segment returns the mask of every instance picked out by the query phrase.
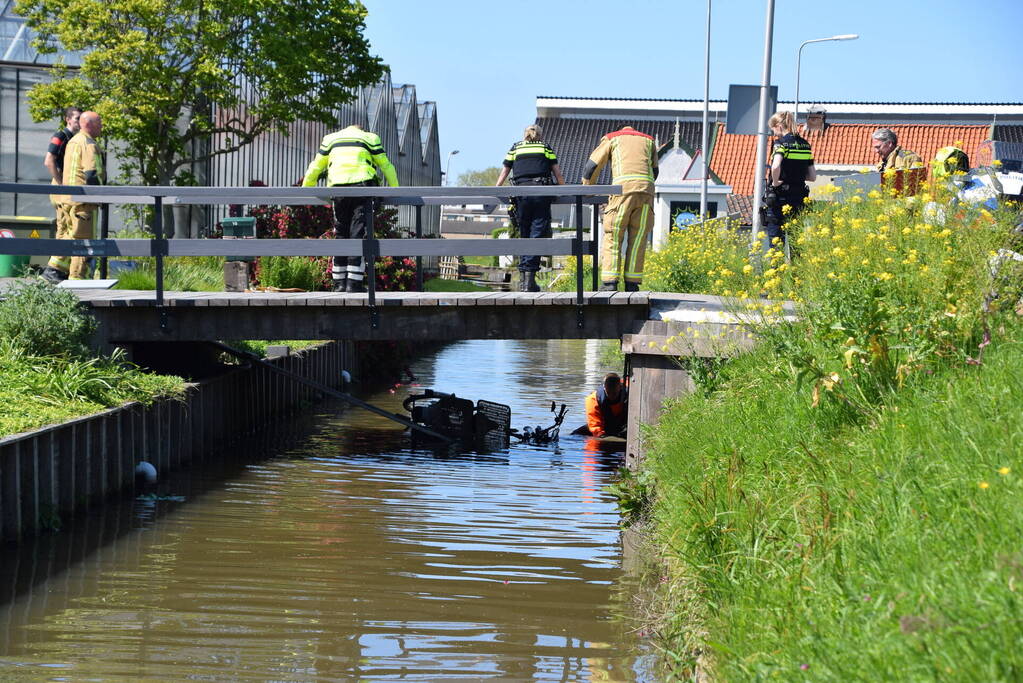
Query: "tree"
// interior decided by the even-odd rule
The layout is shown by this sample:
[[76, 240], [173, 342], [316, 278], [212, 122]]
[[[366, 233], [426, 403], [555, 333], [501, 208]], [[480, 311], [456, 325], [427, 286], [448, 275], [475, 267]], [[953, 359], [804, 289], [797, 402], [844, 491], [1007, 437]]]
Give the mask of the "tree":
[[[353, 99], [358, 88], [379, 81], [387, 68], [373, 55], [363, 34], [366, 10], [358, 0], [17, 0], [16, 10], [38, 34], [33, 46], [41, 53], [53, 53], [60, 47], [84, 54], [80, 71], [59, 70], [54, 81], [37, 85], [29, 93], [30, 114], [37, 121], [52, 119], [69, 103], [97, 110], [103, 118], [104, 136], [121, 143], [127, 175], [147, 184], [189, 184], [191, 180], [188, 165], [238, 150], [266, 131], [284, 130], [291, 121], [304, 120], [335, 124], [337, 107]], [[202, 144], [218, 133], [228, 142], [216, 150]]]
[[496, 182], [501, 171], [500, 167], [491, 167], [481, 170], [469, 170], [459, 175], [458, 180], [458, 185], [463, 186], [493, 186]]

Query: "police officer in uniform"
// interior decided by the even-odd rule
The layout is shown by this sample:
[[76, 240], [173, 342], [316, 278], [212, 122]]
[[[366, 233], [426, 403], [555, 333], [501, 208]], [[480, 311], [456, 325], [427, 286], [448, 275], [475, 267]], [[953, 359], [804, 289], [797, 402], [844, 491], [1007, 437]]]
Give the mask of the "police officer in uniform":
[[[523, 140], [515, 143], [506, 155], [496, 186], [501, 186], [511, 174], [512, 184], [518, 186], [565, 184], [555, 153], [551, 147], [541, 139], [543, 129], [534, 123], [525, 129]], [[523, 238], [551, 238], [551, 198], [542, 196], [515, 197], [514, 219]], [[540, 255], [527, 256], [520, 256], [520, 291], [539, 292], [540, 288], [536, 282], [536, 275], [540, 265]]]
[[622, 186], [622, 194], [609, 197], [604, 213], [604, 221], [601, 264], [601, 291], [617, 291], [623, 242], [625, 246], [624, 278], [626, 291], [637, 291], [643, 276], [646, 243], [653, 221], [654, 184], [657, 174], [657, 153], [653, 138], [626, 125], [621, 130], [606, 134], [591, 154], [582, 174], [582, 184], [596, 184], [604, 165], [610, 160], [613, 184]]
[[769, 245], [782, 248], [786, 239], [783, 227], [784, 223], [795, 218], [805, 205], [805, 200], [809, 193], [806, 183], [816, 180], [816, 171], [810, 143], [796, 133], [792, 112], [784, 111], [775, 113], [769, 120], [770, 129], [778, 137], [773, 148], [768, 187], [764, 199], [764, 225]]
[[[389, 187], [398, 187], [397, 174], [386, 154], [378, 135], [365, 131], [359, 125], [351, 125], [338, 132], [329, 134], [323, 138], [318, 153], [309, 165], [303, 181], [303, 187], [313, 187], [325, 174], [327, 185], [333, 187], [344, 186], [351, 187], [379, 185], [378, 169]], [[366, 199], [357, 197], [338, 197], [333, 200], [335, 236], [340, 239], [362, 239], [366, 237], [368, 221]], [[361, 257], [337, 257], [333, 259], [332, 270], [333, 290], [354, 293], [365, 292], [365, 270]]]
[[[78, 107], [69, 107], [64, 110], [63, 118], [66, 126], [52, 136], [43, 162], [51, 176], [51, 185], [63, 185], [63, 170], [66, 147], [71, 138], [79, 132], [81, 111]], [[61, 201], [59, 195], [50, 195], [50, 200], [56, 211], [57, 239], [66, 239], [73, 231], [71, 212], [67, 204]], [[43, 271], [42, 276], [49, 281], [56, 283], [65, 278], [65, 272], [48, 266]]]
[[[62, 184], [66, 186], [99, 185], [104, 184], [104, 174], [102, 152], [96, 140], [102, 132], [101, 118], [96, 112], [88, 111], [80, 115], [80, 131], [68, 141], [65, 148]], [[58, 234], [58, 239], [90, 239], [94, 238], [97, 205], [77, 201], [76, 196], [60, 195], [58, 199], [66, 208], [70, 229], [65, 235]], [[86, 279], [88, 275], [88, 263], [85, 257], [52, 256], [42, 276], [52, 282], [64, 279]]]

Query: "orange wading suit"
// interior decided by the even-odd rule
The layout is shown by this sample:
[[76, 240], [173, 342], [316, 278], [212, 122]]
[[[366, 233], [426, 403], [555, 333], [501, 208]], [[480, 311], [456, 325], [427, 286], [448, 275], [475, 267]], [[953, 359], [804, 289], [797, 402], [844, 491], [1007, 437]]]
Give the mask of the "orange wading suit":
[[627, 417], [628, 397], [627, 390], [623, 387], [618, 399], [612, 402], [608, 398], [602, 385], [595, 391], [588, 395], [585, 402], [587, 425], [591, 435], [596, 437], [611, 436], [620, 436], [624, 434], [627, 423]]
[[[68, 186], [97, 185], [103, 184], [104, 171], [101, 150], [94, 139], [88, 136], [83, 129], [67, 142], [64, 158], [63, 175], [63, 184]], [[60, 195], [57, 201], [66, 206], [67, 216], [64, 235], [58, 230], [57, 239], [93, 239], [94, 233], [97, 205], [78, 202], [79, 195]], [[87, 259], [83, 257], [52, 256], [47, 265], [68, 275], [69, 279], [85, 279], [87, 275]]]
[[591, 154], [583, 172], [582, 184], [596, 184], [603, 166], [611, 160], [612, 184], [622, 185], [622, 194], [610, 197], [604, 213], [604, 230], [601, 261], [601, 278], [604, 283], [618, 282], [622, 242], [626, 242], [624, 272], [624, 280], [638, 285], [642, 281], [646, 243], [653, 221], [654, 182], [657, 174], [657, 157], [654, 139], [625, 125], [621, 130], [606, 134]]

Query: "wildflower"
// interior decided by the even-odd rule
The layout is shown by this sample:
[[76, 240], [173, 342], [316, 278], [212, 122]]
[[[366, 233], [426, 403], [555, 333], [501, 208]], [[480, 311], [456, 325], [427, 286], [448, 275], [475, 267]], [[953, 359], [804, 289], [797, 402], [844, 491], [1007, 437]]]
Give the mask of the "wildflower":
[[998, 471], [999, 474], [1005, 476], [1003, 475], [1008, 475], [1011, 471], [1009, 467], [1000, 467]]
[[745, 265], [744, 265], [742, 270], [744, 274], [748, 274], [752, 273], [753, 269], [752, 265], [748, 264], [747, 264]]
[[989, 483], [985, 481], [981, 481], [979, 484], [979, 488], [983, 490], [985, 490], [989, 488]]

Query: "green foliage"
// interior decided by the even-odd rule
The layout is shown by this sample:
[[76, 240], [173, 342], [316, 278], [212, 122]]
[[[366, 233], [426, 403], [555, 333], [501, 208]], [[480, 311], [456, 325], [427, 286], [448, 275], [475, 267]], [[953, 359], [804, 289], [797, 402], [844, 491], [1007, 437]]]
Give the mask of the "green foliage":
[[615, 500], [621, 516], [621, 527], [626, 528], [635, 525], [641, 524], [646, 521], [653, 495], [653, 477], [646, 470], [635, 473], [627, 468], [620, 468], [614, 482], [605, 489]]
[[726, 221], [713, 220], [691, 225], [682, 230], [674, 230], [669, 234], [666, 245], [659, 251], [647, 253], [644, 269], [643, 288], [653, 291], [695, 293], [723, 293], [713, 285], [716, 279], [708, 272], [724, 266], [740, 272], [749, 253], [748, 237], [738, 231]]
[[[315, 346], [325, 342], [317, 340], [233, 340], [223, 342], [227, 345], [240, 350], [247, 351], [260, 357], [265, 357], [267, 348], [272, 345], [284, 345], [289, 346], [292, 352]], [[233, 362], [235, 357], [230, 357]]]
[[[1014, 408], [1023, 402], [1023, 330], [1017, 321], [997, 333], [982, 366], [944, 367], [899, 393], [864, 426], [850, 425], [838, 411], [811, 407], [784, 363], [767, 347], [735, 361], [735, 376], [717, 395], [690, 397], [662, 416], [650, 465], [659, 495], [654, 510], [662, 546], [675, 565], [675, 581], [698, 585], [698, 604], [673, 603], [668, 610], [686, 618], [689, 633], [705, 633], [693, 642], [676, 639], [667, 646], [678, 654], [716, 642], [714, 670], [721, 680], [794, 679], [803, 674], [818, 680], [861, 680], [865, 670], [874, 680], [1014, 680], [1023, 668], [1023, 656], [1009, 644], [1018, 634], [1018, 612], [1023, 606], [1017, 584], [1023, 564], [1017, 541], [1023, 529], [1023, 513], [1015, 503], [1023, 492], [1023, 427]], [[984, 638], [963, 637], [980, 630]]]
[[484, 287], [473, 282], [457, 280], [448, 280], [440, 278], [431, 278], [424, 281], [424, 291], [429, 292], [476, 292], [485, 291]]
[[478, 170], [469, 170], [462, 173], [458, 176], [457, 184], [460, 186], [491, 186], [495, 185], [502, 169], [496, 166]]
[[[1014, 587], [1022, 561], [1014, 544], [1023, 528], [1023, 516], [1010, 502], [1023, 491], [1018, 481], [1023, 433], [1015, 408], [1023, 401], [1023, 323], [1003, 305], [1015, 302], [1017, 284], [991, 280], [989, 256], [1008, 241], [1015, 215], [951, 204], [943, 187], [931, 187], [914, 199], [873, 192], [814, 207], [790, 228], [797, 254], [790, 266], [777, 249], [769, 250], [761, 267], [725, 248], [720, 265], [711, 263], [712, 240], [692, 260], [708, 265], [704, 291], [738, 297], [733, 307], [762, 341], [755, 350], [716, 367], [687, 360], [701, 391], [670, 405], [654, 430], [648, 464], [657, 493], [651, 512], [675, 582], [693, 587], [685, 599], [666, 608], [685, 626], [662, 643], [680, 662], [710, 650], [714, 675], [724, 680], [794, 679], [856, 680], [866, 671], [876, 680], [1014, 680], [1023, 669], [1023, 659], [1009, 644], [1018, 630], [1018, 611], [1023, 605]], [[795, 299], [799, 319], [784, 321], [780, 304], [755, 295]], [[962, 638], [980, 628], [985, 638]]]
[[[17, 0], [16, 10], [38, 34], [33, 47], [46, 54], [60, 48], [84, 53], [81, 70], [74, 75], [58, 71], [54, 81], [35, 85], [29, 95], [31, 116], [38, 121], [53, 119], [68, 103], [94, 109], [103, 116], [105, 134], [121, 143], [127, 157], [126, 173], [146, 184], [190, 184], [189, 165], [244, 147], [265, 131], [284, 131], [289, 122], [304, 120], [335, 124], [337, 106], [350, 101], [356, 88], [379, 81], [386, 67], [371, 52], [363, 34], [366, 11], [361, 3], [345, 0], [31, 0]], [[227, 142], [205, 153], [194, 153], [191, 143], [222, 135]], [[252, 91], [250, 102], [240, 84]]]
[[26, 431], [92, 413], [130, 401], [150, 403], [158, 397], [179, 395], [183, 390], [181, 378], [147, 374], [126, 362], [120, 352], [108, 358], [65, 355], [45, 355], [28, 351], [13, 339], [0, 337], [0, 402], [19, 409], [0, 412], [0, 436]]
[[263, 287], [296, 288], [308, 291], [314, 291], [318, 289], [322, 281], [323, 267], [322, 259], [306, 257], [267, 256], [258, 258], [258, 280]]
[[4, 300], [0, 301], [0, 337], [26, 353], [39, 356], [64, 355], [80, 356], [86, 353], [89, 340], [96, 327], [94, 319], [85, 312], [77, 297], [69, 290], [55, 288], [42, 281], [21, 282], [9, 289]]
[[[185, 257], [168, 257], [164, 259], [164, 287], [166, 291], [223, 291], [223, 258], [216, 256], [189, 256]], [[114, 288], [130, 290], [152, 290], [156, 289], [155, 258], [138, 258], [139, 267], [134, 270], [118, 273], [118, 283]]]
[[[546, 276], [542, 274], [538, 277], [538, 281], [544, 280], [541, 284], [546, 291], [559, 292], [576, 292], [576, 257], [566, 257], [563, 262], [564, 270], [546, 280]], [[583, 256], [583, 287], [585, 291], [591, 289], [592, 279], [592, 256]]]

